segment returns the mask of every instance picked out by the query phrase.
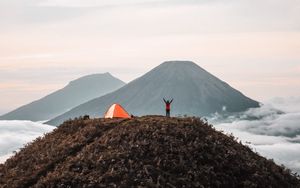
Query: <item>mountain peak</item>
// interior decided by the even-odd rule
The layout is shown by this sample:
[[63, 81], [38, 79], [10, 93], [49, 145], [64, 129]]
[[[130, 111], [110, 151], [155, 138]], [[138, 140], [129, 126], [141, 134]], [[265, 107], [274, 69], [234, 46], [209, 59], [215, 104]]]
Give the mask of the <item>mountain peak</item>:
[[87, 114], [93, 117], [100, 117], [112, 103], [119, 103], [131, 113], [138, 116], [143, 115], [160, 115], [164, 114], [164, 110], [162, 100], [164, 98], [175, 98], [172, 107], [172, 115], [208, 116], [217, 112], [222, 114], [225, 105], [227, 112], [240, 112], [249, 108], [258, 107], [259, 103], [247, 97], [224, 82], [203, 69], [195, 63], [191, 61], [180, 61], [166, 61], [153, 69], [141, 77], [131, 82], [119, 89], [102, 97], [97, 98], [79, 106], [56, 118], [46, 123], [53, 125], [58, 125], [65, 120]]
[[173, 60], [171, 61], [166, 61], [161, 64], [153, 69], [153, 70], [166, 71], [165, 75], [166, 74], [170, 75], [171, 74], [176, 74], [181, 76], [188, 77], [190, 73], [195, 74], [197, 74], [207, 72], [197, 64], [192, 61], [184, 60]]
[[63, 88], [52, 93], [36, 101], [34, 101], [2, 116], [1, 115], [0, 119], [10, 120], [8, 119], [26, 120], [39, 121], [46, 120], [50, 119], [75, 107], [80, 104], [87, 102], [92, 99], [96, 98], [111, 92], [121, 87], [126, 83], [112, 76], [109, 72], [99, 74], [93, 74], [84, 76], [79, 78], [72, 81], [67, 85]]
[[182, 64], [186, 64], [184, 65], [191, 64], [197, 64], [192, 61], [186, 60], [169, 60], [171, 61], [166, 61], [161, 64], [165, 64], [171, 65]]
[[182, 67], [201, 67], [192, 61], [184, 60], [170, 60], [172, 61], [167, 61], [163, 62], [160, 66], [157, 67], [167, 66], [175, 68]]
[[86, 75], [71, 81], [70, 82], [69, 84], [74, 84], [78, 82], [93, 80], [101, 79], [110, 78], [116, 78], [113, 76], [108, 72], [105, 73], [98, 73]]

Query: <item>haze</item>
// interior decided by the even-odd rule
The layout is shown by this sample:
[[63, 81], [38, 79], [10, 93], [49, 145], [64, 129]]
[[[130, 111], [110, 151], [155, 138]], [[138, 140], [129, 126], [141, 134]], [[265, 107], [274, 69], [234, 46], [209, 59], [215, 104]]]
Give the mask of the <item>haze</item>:
[[261, 101], [275, 97], [300, 96], [300, 2], [296, 0], [244, 0], [240, 1], [224, 0], [124, 0], [120, 1], [114, 0], [107, 1], [101, 0], [0, 0], [0, 115], [19, 106], [41, 97], [64, 86], [70, 81], [86, 74], [109, 72], [115, 76], [127, 82], [135, 79], [166, 60], [191, 60], [213, 74], [227, 82], [248, 96]]

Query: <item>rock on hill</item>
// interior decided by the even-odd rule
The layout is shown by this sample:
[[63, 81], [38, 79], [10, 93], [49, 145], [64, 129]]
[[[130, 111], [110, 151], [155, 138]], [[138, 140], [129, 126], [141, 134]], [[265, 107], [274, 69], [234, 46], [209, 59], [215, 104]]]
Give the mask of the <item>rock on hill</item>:
[[234, 138], [216, 131], [209, 125], [196, 118], [168, 118], [156, 116], [148, 116], [132, 119], [99, 119], [87, 120], [79, 119], [66, 122], [50, 133], [28, 145], [13, 157], [7, 160], [5, 164], [0, 166], [0, 187], [142, 187], [263, 187], [299, 187], [300, 183], [298, 178], [282, 167], [276, 165], [272, 160], [268, 160], [251, 151], [248, 147], [236, 142]]
[[114, 103], [120, 103], [128, 112], [138, 116], [152, 114], [160, 115], [164, 114], [164, 105], [162, 101], [163, 97], [174, 98], [172, 115], [206, 116], [216, 112], [221, 112], [226, 107], [227, 112], [239, 112], [254, 107], [258, 107], [259, 103], [245, 96], [240, 92], [234, 89], [227, 84], [206, 71], [193, 62], [187, 61], [170, 61], [161, 64], [143, 76], [133, 81], [116, 91], [102, 97], [97, 98], [79, 106], [60, 116], [47, 123], [53, 125], [58, 125], [65, 120], [87, 114], [94, 117], [102, 116], [108, 107]]
[[102, 74], [95, 74], [82, 77], [76, 80], [72, 81], [65, 87], [41, 99], [28, 104], [21, 107], [0, 117], [0, 119], [5, 120], [28, 120], [35, 121], [48, 120], [57, 116], [71, 109], [76, 106], [86, 102], [97, 97], [99, 97], [122, 87], [125, 83], [108, 73]]

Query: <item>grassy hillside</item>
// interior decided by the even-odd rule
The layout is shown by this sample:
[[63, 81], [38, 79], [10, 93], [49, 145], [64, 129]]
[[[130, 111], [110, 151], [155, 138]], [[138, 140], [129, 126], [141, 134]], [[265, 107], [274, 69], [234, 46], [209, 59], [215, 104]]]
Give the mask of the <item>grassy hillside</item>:
[[156, 187], [300, 187], [299, 179], [288, 170], [275, 164], [272, 160], [268, 160], [254, 153], [250, 149], [235, 141], [233, 137], [225, 135], [214, 130], [211, 126], [196, 118], [167, 118], [159, 116], [147, 116], [128, 120], [116, 119], [97, 119], [87, 120], [79, 119], [66, 122], [50, 133], [28, 145], [3, 165], [0, 165], [0, 187], [124, 187], [137, 186]]

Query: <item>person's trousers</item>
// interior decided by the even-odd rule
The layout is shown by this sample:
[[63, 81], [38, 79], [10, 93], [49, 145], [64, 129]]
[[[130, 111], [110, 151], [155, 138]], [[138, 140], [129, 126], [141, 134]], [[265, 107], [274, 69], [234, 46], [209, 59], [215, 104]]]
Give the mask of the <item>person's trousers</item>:
[[168, 109], [166, 109], [166, 117], [170, 117], [170, 110]]

